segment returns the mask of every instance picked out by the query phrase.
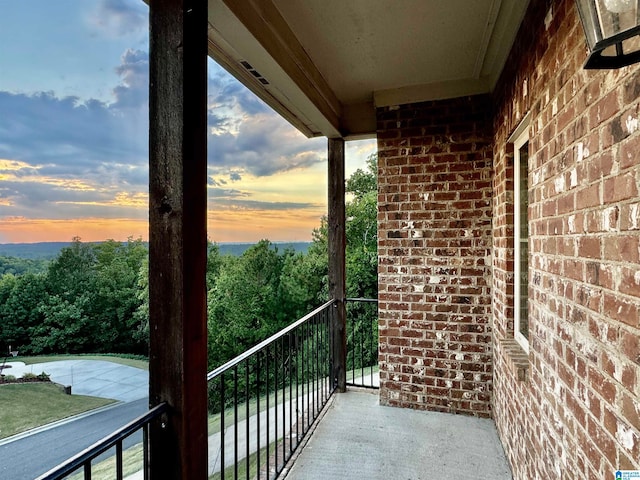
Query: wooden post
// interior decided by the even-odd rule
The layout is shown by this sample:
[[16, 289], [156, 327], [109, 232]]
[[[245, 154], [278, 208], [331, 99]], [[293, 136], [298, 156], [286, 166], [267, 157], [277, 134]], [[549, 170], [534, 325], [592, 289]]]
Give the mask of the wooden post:
[[337, 383], [338, 392], [346, 392], [346, 274], [345, 255], [346, 242], [345, 225], [346, 220], [345, 211], [345, 163], [344, 138], [328, 139], [328, 239], [329, 261], [329, 293], [331, 298], [336, 300], [332, 326], [333, 336], [333, 351], [334, 365], [333, 378]]
[[149, 218], [150, 224], [149, 271], [150, 349], [150, 406], [164, 402], [169, 403], [169, 412], [165, 418], [150, 425], [150, 478], [175, 479], [207, 479], [207, 341], [206, 318], [206, 189], [207, 3], [199, 0], [153, 0], [150, 4], [150, 53]]

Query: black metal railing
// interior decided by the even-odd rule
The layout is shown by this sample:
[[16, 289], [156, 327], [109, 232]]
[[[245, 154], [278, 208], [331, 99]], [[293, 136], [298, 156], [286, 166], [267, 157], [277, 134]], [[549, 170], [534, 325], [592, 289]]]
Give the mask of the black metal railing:
[[92, 479], [92, 461], [111, 449], [115, 448], [115, 471], [108, 477], [119, 480], [123, 480], [123, 441], [138, 432], [142, 430], [142, 439], [143, 459], [142, 463], [145, 480], [149, 479], [148, 462], [149, 443], [148, 437], [149, 424], [167, 411], [167, 403], [161, 403], [133, 421], [61, 464], [40, 476], [37, 480], [55, 480], [62, 479], [79, 470], [83, 470], [85, 480]]
[[335, 301], [329, 301], [296, 322], [208, 374], [209, 388], [209, 406], [212, 413], [209, 428], [209, 478], [247, 478], [270, 479], [278, 476], [334, 391], [337, 383], [331, 377], [333, 340], [331, 336], [331, 325], [335, 309]]
[[[331, 300], [299, 320], [211, 372], [207, 375], [209, 398], [209, 478], [256, 479], [272, 479], [278, 476], [336, 389], [337, 381], [331, 374], [334, 370], [332, 326], [337, 309], [337, 301]], [[346, 302], [347, 357], [346, 362], [347, 385], [378, 389], [378, 328], [377, 299], [349, 298]], [[85, 479], [91, 479], [93, 461], [111, 449], [115, 449], [115, 471], [109, 478], [123, 479], [123, 441], [138, 431], [142, 431], [144, 479], [148, 479], [148, 425], [167, 410], [167, 405], [163, 403], [62, 464], [39, 477], [38, 480], [57, 480], [83, 469]]]
[[379, 385], [378, 366], [378, 319], [377, 300], [365, 298], [347, 298], [346, 308], [347, 312], [346, 324], [347, 346], [346, 370], [347, 374], [346, 382], [348, 386], [353, 386], [378, 389]]

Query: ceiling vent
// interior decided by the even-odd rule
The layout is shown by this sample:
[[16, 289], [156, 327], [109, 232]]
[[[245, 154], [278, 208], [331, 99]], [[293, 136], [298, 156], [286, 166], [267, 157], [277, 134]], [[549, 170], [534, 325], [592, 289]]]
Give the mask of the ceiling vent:
[[245, 61], [240, 61], [240, 64], [248, 71], [259, 81], [264, 85], [269, 85], [269, 82], [256, 70], [247, 62]]

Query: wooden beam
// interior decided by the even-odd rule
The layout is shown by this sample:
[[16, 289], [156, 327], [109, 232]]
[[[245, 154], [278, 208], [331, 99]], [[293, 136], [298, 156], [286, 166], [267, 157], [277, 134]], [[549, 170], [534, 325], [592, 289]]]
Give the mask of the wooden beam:
[[150, 223], [149, 268], [150, 352], [150, 406], [166, 401], [170, 408], [167, 418], [152, 424], [150, 431], [150, 478], [177, 479], [207, 479], [207, 350], [205, 273], [206, 267], [206, 160], [207, 40], [207, 2], [196, 0], [153, 0], [150, 4], [150, 52], [149, 219]]
[[225, 4], [242, 23], [299, 88], [311, 101], [336, 130], [340, 131], [340, 121], [342, 113], [342, 105], [291, 29], [282, 16], [272, 0], [223, 0]]
[[336, 301], [335, 307], [336, 313], [333, 317], [333, 350], [334, 366], [333, 377], [337, 382], [337, 388], [339, 392], [346, 392], [346, 264], [345, 260], [346, 238], [345, 224], [346, 220], [345, 207], [345, 161], [344, 138], [328, 139], [328, 241], [329, 263], [329, 296]]

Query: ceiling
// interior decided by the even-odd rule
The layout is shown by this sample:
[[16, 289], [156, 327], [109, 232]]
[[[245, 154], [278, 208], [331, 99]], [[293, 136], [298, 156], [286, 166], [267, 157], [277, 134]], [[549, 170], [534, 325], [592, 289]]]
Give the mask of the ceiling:
[[307, 136], [359, 138], [375, 135], [375, 107], [477, 94], [490, 92], [497, 81], [527, 7], [527, 0], [209, 0], [209, 54], [232, 74]]

